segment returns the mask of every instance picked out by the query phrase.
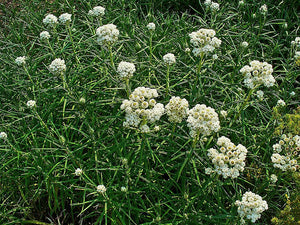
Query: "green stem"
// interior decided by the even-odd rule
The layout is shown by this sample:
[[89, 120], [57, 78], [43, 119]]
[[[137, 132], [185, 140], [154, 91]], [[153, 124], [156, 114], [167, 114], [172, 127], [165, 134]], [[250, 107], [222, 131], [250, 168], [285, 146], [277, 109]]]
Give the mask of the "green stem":
[[80, 62], [77, 56], [76, 51], [76, 50], [72, 36], [71, 29], [71, 27], [69, 23], [65, 26], [67, 26], [67, 28], [69, 35], [73, 50], [73, 52], [75, 56], [77, 64], [80, 64]]
[[169, 77], [170, 69], [170, 65], [167, 65], [167, 69], [166, 80], [166, 95], [168, 95], [169, 91]]
[[129, 80], [127, 77], [125, 80], [126, 90], [127, 96], [129, 99], [130, 92], [131, 92], [129, 84]]
[[24, 64], [23, 63], [23, 67], [27, 75], [33, 86], [34, 88], [35, 84], [32, 79], [30, 74], [29, 73], [29, 72]]
[[47, 43], [52, 53], [54, 58], [55, 58], [55, 54], [56, 55], [50, 43], [49, 39], [47, 39]]
[[113, 59], [112, 46], [109, 46], [109, 48], [110, 60], [112, 68], [115, 69], [115, 65], [114, 64]]

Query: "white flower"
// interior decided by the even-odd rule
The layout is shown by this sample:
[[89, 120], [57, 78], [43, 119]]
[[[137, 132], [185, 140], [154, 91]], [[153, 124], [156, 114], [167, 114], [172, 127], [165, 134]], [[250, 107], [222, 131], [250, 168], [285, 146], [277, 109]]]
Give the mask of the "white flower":
[[276, 183], [278, 179], [276, 175], [274, 174], [273, 173], [270, 177], [270, 179], [272, 183]]
[[260, 7], [260, 11], [262, 14], [266, 14], [268, 10], [267, 7], [267, 5], [265, 4]]
[[266, 201], [262, 200], [262, 197], [249, 191], [249, 192], [244, 193], [244, 195], [242, 197], [242, 201], [237, 200], [234, 204], [238, 206], [238, 211], [239, 215], [241, 218], [241, 222], [244, 222], [244, 219], [248, 219], [251, 220], [252, 223], [254, 223], [261, 217], [261, 213], [266, 210], [268, 209], [268, 205]]
[[49, 26], [52, 27], [54, 27], [57, 23], [58, 25], [58, 21], [57, 17], [52, 14], [48, 14], [43, 20], [43, 22], [44, 24]]
[[65, 14], [60, 15], [59, 20], [62, 24], [67, 24], [71, 22], [71, 17], [72, 15], [68, 13], [63, 13]]
[[295, 45], [297, 49], [298, 48], [300, 47], [300, 37], [296, 37], [294, 41], [291, 42], [291, 43], [294, 47]]
[[228, 114], [227, 111], [223, 110], [221, 110], [220, 113], [224, 119], [225, 118], [226, 118]]
[[40, 33], [40, 39], [43, 40], [48, 40], [51, 36], [48, 31], [44, 31]]
[[291, 93], [290, 91], [290, 96], [293, 96], [291, 97], [295, 96], [295, 92], [293, 90]]
[[120, 62], [118, 66], [117, 71], [121, 79], [128, 79], [132, 77], [134, 72], [136, 71], [135, 65], [132, 63], [121, 61], [123, 62]]
[[244, 146], [240, 144], [236, 146], [229, 138], [223, 136], [219, 138], [218, 137], [217, 145], [220, 146], [216, 149], [212, 148], [208, 150], [208, 156], [214, 165], [214, 169], [212, 169], [212, 172], [215, 172], [221, 175], [226, 179], [228, 177], [233, 178], [237, 178], [244, 169], [247, 150]]
[[98, 185], [97, 188], [97, 192], [101, 193], [105, 193], [106, 191], [106, 187], [103, 185]]
[[245, 41], [241, 43], [241, 45], [243, 48], [247, 48], [249, 44], [247, 44], [249, 43]]
[[121, 188], [122, 193], [123, 192], [127, 192], [127, 188], [123, 186]]
[[245, 4], [243, 0], [242, 0], [240, 1], [239, 1], [238, 5], [241, 6], [243, 6]]
[[185, 51], [185, 53], [190, 53], [191, 51], [191, 49], [190, 48], [186, 48]]
[[114, 24], [106, 24], [108, 25], [104, 25], [98, 28], [97, 27], [96, 33], [98, 37], [97, 36], [97, 41], [102, 45], [107, 45], [109, 46], [113, 44], [118, 40], [119, 32], [119, 31]]
[[7, 134], [4, 132], [0, 132], [0, 139], [6, 139], [7, 138]]
[[24, 56], [20, 57], [17, 57], [15, 60], [15, 62], [18, 66], [25, 65], [26, 61], [25, 63], [26, 57]]
[[259, 89], [256, 93], [257, 96], [259, 100], [263, 100], [264, 92], [260, 90]]
[[197, 31], [189, 34], [189, 35], [191, 39], [190, 41], [193, 46], [194, 46], [193, 53], [196, 56], [200, 56], [202, 52], [203, 53], [209, 53], [214, 51], [216, 49], [214, 48], [219, 48], [221, 44], [221, 40], [215, 37], [215, 31], [211, 29], [201, 29]]
[[279, 107], [283, 107], [287, 104], [281, 99], [280, 98], [277, 102], [277, 105], [275, 105]]
[[257, 86], [262, 84], [267, 87], [271, 87], [275, 84], [275, 80], [273, 76], [272, 75], [273, 69], [272, 65], [269, 64], [265, 62], [260, 62], [256, 60], [250, 62], [250, 66], [247, 65], [242, 68], [241, 68], [240, 72], [244, 75], [244, 83], [247, 87], [252, 89]]
[[105, 14], [105, 8], [100, 6], [95, 6], [97, 7], [94, 7], [92, 11], [93, 11], [93, 16], [96, 17], [103, 17]]
[[82, 169], [78, 168], [75, 170], [75, 175], [78, 176], [82, 175], [83, 171]]
[[218, 59], [218, 55], [217, 54], [213, 54], [215, 55], [212, 55], [213, 60], [217, 60]]
[[212, 4], [211, 0], [205, 0], [204, 4], [207, 8], [208, 7]]
[[190, 129], [190, 136], [194, 138], [195, 138], [200, 134], [204, 136], [208, 136], [209, 135], [213, 132], [217, 132], [220, 128], [220, 124], [218, 115], [213, 108], [207, 106], [203, 104], [196, 104], [195, 107], [188, 111], [188, 120], [187, 118], [188, 125], [187, 125]]
[[180, 123], [184, 117], [185, 118], [187, 115], [189, 105], [187, 100], [186, 99], [182, 99], [179, 97], [172, 96], [172, 97], [169, 102], [165, 107], [166, 113], [168, 116], [169, 121], [175, 123]]
[[219, 9], [219, 4], [215, 2], [212, 2], [210, 6], [211, 10], [214, 11], [218, 11]]
[[30, 101], [27, 101], [27, 106], [30, 108], [32, 108], [36, 106], [36, 101], [32, 100], [28, 100]]
[[156, 27], [154, 23], [150, 22], [152, 23], [150, 23], [147, 25], [147, 29], [150, 31], [154, 31]]
[[165, 64], [170, 66], [171, 65], [176, 63], [176, 60], [174, 54], [170, 53], [167, 54], [163, 56], [163, 60]]
[[66, 68], [65, 61], [59, 58], [58, 58], [54, 60], [53, 60], [49, 67], [50, 72], [52, 72], [52, 73], [57, 75], [58, 74], [64, 73], [66, 70]]

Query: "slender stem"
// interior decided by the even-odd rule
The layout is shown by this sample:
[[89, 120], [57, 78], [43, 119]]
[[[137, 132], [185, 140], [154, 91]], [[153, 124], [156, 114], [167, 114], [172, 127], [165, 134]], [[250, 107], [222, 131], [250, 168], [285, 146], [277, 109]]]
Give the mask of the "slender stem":
[[167, 69], [166, 80], [166, 95], [168, 95], [169, 91], [169, 79], [170, 65], [167, 65]]
[[73, 52], [75, 56], [77, 64], [81, 63], [80, 62], [77, 56], [76, 51], [76, 50], [72, 36], [71, 29], [71, 27], [69, 23], [66, 24], [69, 35], [73, 50]]
[[42, 119], [36, 110], [35, 108], [34, 111], [34, 112], [36, 116], [40, 122], [47, 131], [48, 133], [52, 134], [52, 133], [48, 127]]
[[55, 53], [50, 43], [49, 39], [47, 39], [47, 43], [53, 55], [54, 58], [56, 54]]
[[125, 80], [126, 90], [127, 96], [129, 99], [130, 92], [131, 92], [129, 84], [129, 80], [127, 77]]
[[34, 88], [35, 84], [32, 79], [30, 74], [25, 65], [23, 63], [23, 67], [27, 75], [33, 86]]
[[110, 58], [111, 65], [114, 70], [115, 68], [114, 61], [113, 60], [113, 56], [112, 47], [110, 44], [109, 48]]

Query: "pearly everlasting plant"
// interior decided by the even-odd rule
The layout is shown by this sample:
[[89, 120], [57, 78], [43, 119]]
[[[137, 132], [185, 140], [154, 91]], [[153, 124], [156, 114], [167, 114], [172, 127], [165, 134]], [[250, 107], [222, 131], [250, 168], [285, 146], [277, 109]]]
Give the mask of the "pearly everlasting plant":
[[15, 63], [19, 66], [25, 65], [26, 61], [25, 62], [26, 58], [25, 56], [21, 56], [23, 57], [18, 57], [15, 59]]
[[4, 132], [0, 132], [0, 139], [6, 139], [7, 138], [7, 134]]
[[205, 54], [213, 52], [216, 48], [219, 48], [221, 44], [221, 40], [214, 36], [216, 35], [215, 31], [211, 29], [200, 29], [200, 30], [190, 33], [189, 35], [191, 39], [190, 41], [191, 43], [194, 47], [193, 52], [195, 56], [200, 56], [201, 54], [202, 53], [206, 53]]
[[300, 136], [298, 135], [293, 136], [292, 134], [282, 134], [281, 139], [278, 143], [273, 145], [273, 152], [274, 152], [271, 157], [272, 162], [274, 167], [277, 168], [281, 169], [283, 171], [291, 171], [295, 172], [299, 169], [299, 165], [297, 160], [299, 160], [300, 156]]
[[97, 38], [98, 43], [102, 45], [110, 46], [114, 44], [118, 39], [119, 34], [119, 30], [117, 28], [114, 24], [108, 24], [100, 27], [96, 30]]
[[154, 23], [150, 22], [152, 23], [150, 23], [147, 25], [147, 29], [150, 31], [154, 31], [156, 27]]
[[32, 108], [36, 106], [36, 101], [32, 100], [30, 100], [27, 102], [27, 106], [30, 108]]
[[174, 55], [175, 54], [169, 53], [165, 55], [164, 54], [163, 59], [164, 63], [169, 66], [174, 64], [176, 63], [176, 59]]
[[61, 15], [60, 14], [59, 21], [62, 25], [63, 24], [69, 24], [71, 21], [71, 17], [72, 15], [68, 13], [65, 13]]
[[97, 189], [97, 192], [101, 193], [105, 193], [106, 191], [106, 187], [103, 185], [98, 185], [96, 189]]
[[75, 175], [77, 176], [81, 176], [83, 172], [83, 170], [79, 168], [78, 167], [75, 171]]
[[242, 201], [237, 200], [234, 204], [238, 206], [238, 213], [241, 218], [241, 224], [245, 224], [246, 223], [245, 219], [249, 220], [253, 223], [254, 223], [259, 219], [261, 218], [261, 213], [266, 210], [268, 209], [268, 205], [266, 201], [262, 200], [262, 197], [249, 191], [245, 193], [244, 193], [242, 197]]
[[49, 39], [51, 36], [48, 31], [44, 31], [40, 33], [40, 39], [43, 40], [49, 40]]
[[210, 174], [214, 172], [218, 174], [223, 176], [225, 178], [229, 177], [232, 178], [237, 178], [244, 169], [247, 150], [244, 146], [240, 144], [236, 146], [234, 143], [232, 143], [230, 139], [223, 136], [219, 138], [218, 137], [217, 145], [220, 146], [216, 149], [211, 147], [208, 151], [208, 156], [214, 165], [214, 168], [207, 171], [206, 169], [206, 174]]
[[129, 97], [129, 100], [124, 100], [120, 108], [126, 112], [125, 121], [122, 126], [126, 127], [139, 128], [140, 132], [146, 133], [150, 132], [150, 127], [149, 129], [148, 123], [153, 123], [159, 120], [162, 115], [163, 115], [165, 110], [163, 104], [157, 103], [154, 98], [158, 97], [157, 89], [153, 89], [142, 87], [137, 87], [132, 93]]
[[120, 78], [123, 79], [128, 79], [132, 77], [134, 72], [136, 71], [135, 65], [132, 63], [122, 61], [122, 62], [119, 63], [117, 70], [118, 73]]
[[58, 21], [57, 17], [52, 14], [48, 14], [43, 20], [43, 23], [47, 26], [51, 27], [55, 27], [58, 23]]
[[100, 18], [104, 16], [105, 14], [105, 8], [100, 6], [97, 6], [95, 7], [91, 10], [89, 10], [88, 15], [94, 17], [100, 17]]
[[256, 60], [250, 62], [250, 66], [247, 65], [243, 67], [240, 71], [244, 76], [244, 83], [247, 87], [252, 89], [259, 85], [263, 85], [267, 87], [271, 87], [275, 84], [275, 80], [273, 76], [272, 75], [273, 70], [272, 65], [267, 63], [268, 62], [260, 62]]
[[175, 123], [180, 123], [187, 115], [189, 104], [187, 100], [186, 99], [182, 99], [179, 97], [172, 96], [172, 97], [169, 102], [165, 107], [166, 113], [168, 116], [169, 121]]
[[294, 41], [291, 42], [292, 46], [295, 46], [296, 48], [300, 48], [300, 37], [296, 37]]
[[188, 111], [188, 116], [187, 120], [189, 129], [190, 129], [190, 136], [193, 138], [197, 138], [200, 134], [203, 136], [207, 136], [214, 132], [218, 132], [220, 128], [220, 124], [218, 115], [213, 108], [207, 106], [203, 104], [197, 104], [195, 107]]
[[58, 58], [54, 60], [53, 60], [49, 67], [50, 72], [56, 75], [64, 73], [66, 70], [66, 68], [65, 61], [59, 58]]

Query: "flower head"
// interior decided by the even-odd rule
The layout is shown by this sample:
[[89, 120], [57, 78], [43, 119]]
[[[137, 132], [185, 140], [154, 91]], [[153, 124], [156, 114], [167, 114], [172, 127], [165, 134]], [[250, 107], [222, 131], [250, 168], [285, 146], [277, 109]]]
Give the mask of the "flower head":
[[48, 40], [51, 36], [48, 31], [44, 31], [40, 33], [40, 39], [43, 40]]
[[58, 25], [58, 21], [57, 17], [52, 14], [48, 14], [43, 20], [43, 23], [47, 26], [54, 27], [57, 23]]
[[121, 61], [123, 62], [120, 62], [118, 66], [117, 71], [121, 79], [128, 79], [132, 77], [134, 72], [136, 71], [135, 65], [132, 63]]
[[36, 106], [36, 101], [32, 100], [28, 100], [30, 101], [27, 101], [27, 106], [30, 108], [32, 108]]
[[71, 17], [72, 15], [68, 13], [65, 13], [61, 15], [60, 14], [59, 19], [60, 23], [65, 24], [69, 24], [71, 21]]
[[63, 73], [67, 70], [66, 69], [65, 61], [59, 58], [58, 58], [54, 60], [53, 60], [49, 67], [50, 72], [51, 72], [56, 75], [59, 74]]
[[185, 118], [187, 115], [189, 105], [187, 100], [186, 99], [182, 99], [179, 97], [172, 96], [172, 97], [169, 102], [165, 107], [166, 113], [168, 116], [169, 121], [175, 123], [180, 123], [184, 117]]
[[81, 176], [83, 172], [83, 170], [79, 168], [78, 167], [75, 171], [75, 175], [77, 176]]
[[271, 174], [270, 179], [270, 180], [272, 183], [276, 183], [278, 179], [276, 175], [275, 174]]
[[247, 48], [249, 46], [248, 42], [245, 41], [241, 43], [241, 45], [243, 48]]
[[283, 107], [287, 104], [281, 99], [280, 98], [277, 102], [276, 106], [279, 107]]
[[0, 139], [6, 139], [7, 138], [7, 134], [4, 132], [0, 132]]
[[167, 54], [163, 56], [163, 60], [165, 64], [170, 66], [171, 65], [176, 63], [176, 60], [174, 54], [170, 53]]
[[24, 56], [20, 57], [17, 57], [15, 60], [15, 62], [18, 66], [25, 65], [26, 61], [25, 63], [26, 57]]
[[114, 24], [109, 24], [99, 27], [96, 31], [97, 36], [97, 40], [101, 45], [105, 45], [109, 46], [113, 44], [118, 40], [119, 32], [119, 31]]
[[96, 189], [97, 189], [97, 192], [101, 193], [105, 193], [106, 191], [106, 187], [103, 185], [98, 185]]
[[89, 10], [88, 14], [89, 16], [98, 17], [103, 17], [105, 14], [105, 8], [101, 6], [97, 6], [95, 7], [91, 10]]
[[240, 71], [244, 76], [244, 84], [249, 88], [253, 89], [255, 86], [263, 84], [264, 86], [269, 87], [273, 86], [275, 84], [275, 80], [273, 76], [272, 75], [273, 69], [272, 65], [269, 64], [265, 62], [260, 62], [256, 60], [250, 62], [250, 66], [247, 65], [243, 67]]
[[232, 178], [237, 178], [244, 169], [247, 150], [244, 146], [240, 144], [236, 146], [229, 138], [223, 136], [219, 138], [218, 139], [217, 143], [218, 147], [217, 149], [213, 148], [209, 149], [207, 154], [210, 159], [214, 165], [214, 169], [211, 169], [211, 173], [215, 172], [220, 175], [221, 175], [225, 178], [229, 177]]
[[244, 221], [244, 219], [248, 219], [251, 220], [252, 223], [254, 223], [261, 217], [261, 213], [266, 210], [268, 209], [268, 205], [266, 201], [262, 200], [262, 197], [249, 191], [249, 192], [244, 193], [242, 197], [242, 201], [237, 200], [234, 204], [238, 206], [238, 211], [240, 218], [241, 216], [241, 221]]
[[195, 107], [188, 111], [188, 120], [187, 118], [188, 125], [187, 125], [190, 129], [190, 136], [194, 138], [195, 138], [199, 135], [207, 136], [211, 134], [213, 132], [218, 132], [220, 128], [220, 124], [218, 115], [213, 108], [207, 106], [203, 104], [196, 104]]
[[264, 15], [267, 13], [268, 9], [266, 4], [262, 5], [260, 8], [260, 12]]
[[154, 23], [150, 22], [152, 23], [150, 23], [147, 25], [147, 29], [150, 31], [154, 31], [156, 27]]

